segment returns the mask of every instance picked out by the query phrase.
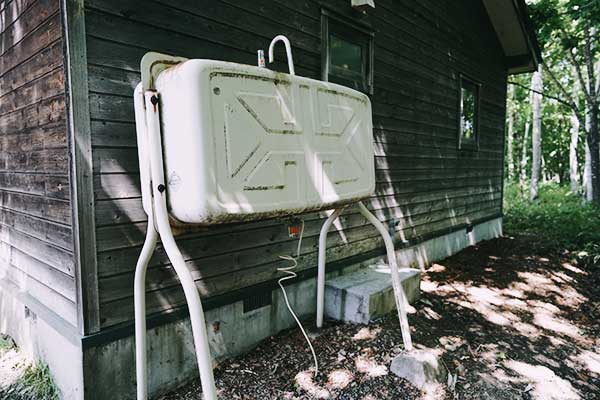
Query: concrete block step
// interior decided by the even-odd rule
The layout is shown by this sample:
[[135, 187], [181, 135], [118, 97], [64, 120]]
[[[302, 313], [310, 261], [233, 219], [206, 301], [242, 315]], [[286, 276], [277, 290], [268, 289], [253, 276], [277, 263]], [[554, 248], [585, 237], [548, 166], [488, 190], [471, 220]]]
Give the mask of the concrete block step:
[[[372, 319], [386, 314], [396, 308], [390, 270], [387, 265], [376, 265], [334, 278], [326, 281], [325, 290], [325, 314], [330, 318], [355, 323], [367, 323]], [[419, 298], [420, 290], [420, 270], [404, 268], [399, 271], [402, 284], [409, 303], [413, 303]]]

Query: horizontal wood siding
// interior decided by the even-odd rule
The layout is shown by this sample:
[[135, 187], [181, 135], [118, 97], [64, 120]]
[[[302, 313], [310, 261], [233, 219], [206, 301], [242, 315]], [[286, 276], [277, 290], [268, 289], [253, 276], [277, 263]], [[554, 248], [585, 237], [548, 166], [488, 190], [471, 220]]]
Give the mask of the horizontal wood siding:
[[[373, 105], [377, 176], [377, 193], [368, 203], [380, 219], [395, 225], [396, 240], [406, 240], [493, 216], [501, 212], [502, 166], [506, 71], [502, 52], [480, 0], [449, 2], [438, 0], [377, 0], [377, 6], [365, 19], [375, 32], [375, 66]], [[292, 42], [297, 74], [319, 79], [321, 72], [321, 5], [317, 0], [191, 1], [87, 0], [86, 5], [87, 47], [95, 189], [100, 313], [103, 328], [133, 319], [133, 273], [146, 228], [146, 217], [141, 207], [132, 92], [139, 79], [139, 62], [144, 53], [151, 50], [193, 58], [208, 58], [255, 64], [257, 49], [265, 49], [276, 34], [286, 34]], [[178, 241], [204, 298], [273, 280], [281, 263], [277, 256], [292, 253], [297, 242], [288, 238], [286, 224], [278, 219], [211, 228], [201, 233], [183, 235]], [[458, 77], [461, 72], [481, 82], [481, 148], [478, 152], [457, 151], [457, 115]], [[341, 217], [343, 232], [330, 234], [328, 258], [340, 260], [384, 245], [374, 229], [353, 209]], [[182, 304], [183, 295], [163, 249], [159, 245], [148, 272], [148, 307], [150, 312], [165, 311]], [[307, 214], [300, 269], [316, 267], [318, 233], [323, 220], [320, 214]], [[358, 16], [346, 0], [328, 1], [329, 7], [355, 20]], [[279, 48], [274, 69], [288, 71], [283, 51]]]
[[68, 150], [66, 129], [65, 92], [61, 22], [58, 0], [9, 0], [0, 3], [0, 276], [17, 284], [24, 291], [73, 326], [77, 325], [76, 298], [71, 221]]

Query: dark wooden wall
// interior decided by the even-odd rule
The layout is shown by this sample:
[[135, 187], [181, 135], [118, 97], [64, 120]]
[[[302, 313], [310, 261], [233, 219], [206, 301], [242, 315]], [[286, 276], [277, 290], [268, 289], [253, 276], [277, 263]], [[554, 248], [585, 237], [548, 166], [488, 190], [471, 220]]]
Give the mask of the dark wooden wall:
[[[441, 0], [378, 0], [367, 18], [375, 33], [375, 90], [373, 100], [378, 191], [370, 203], [380, 219], [397, 220], [396, 238], [410, 239], [496, 216], [501, 212], [501, 186], [506, 78], [503, 54], [480, 0], [453, 2]], [[132, 287], [134, 267], [142, 245], [146, 224], [140, 198], [132, 92], [139, 79], [139, 61], [150, 50], [193, 58], [208, 58], [255, 64], [257, 48], [265, 49], [276, 34], [286, 34], [291, 40], [298, 74], [319, 79], [321, 72], [321, 5], [315, 0], [255, 0], [250, 2], [231, 0], [163, 0], [147, 1], [125, 0], [87, 0], [86, 5], [86, 26], [96, 208], [100, 315], [102, 328], [133, 319]], [[297, 242], [288, 238], [285, 224], [278, 219], [211, 229], [204, 233], [180, 238], [180, 243], [204, 298], [273, 280], [277, 275], [278, 255], [292, 253]], [[481, 82], [481, 149], [477, 152], [457, 151], [457, 116], [458, 74], [462, 72]], [[343, 215], [344, 236], [330, 234], [329, 260], [353, 256], [383, 246], [377, 234], [355, 210]], [[161, 248], [153, 259], [147, 276], [149, 312], [167, 310], [182, 304], [182, 292]], [[307, 214], [300, 269], [316, 267], [317, 236], [322, 222], [319, 215]], [[356, 18], [347, 0], [325, 2], [342, 13]], [[274, 68], [286, 72], [285, 58], [280, 51]]]
[[72, 325], [77, 326], [76, 297], [69, 194], [69, 166], [65, 110], [65, 94], [61, 21], [58, 0], [0, 0], [0, 276], [4, 275], [3, 280], [14, 283], [33, 300], [44, 306]]

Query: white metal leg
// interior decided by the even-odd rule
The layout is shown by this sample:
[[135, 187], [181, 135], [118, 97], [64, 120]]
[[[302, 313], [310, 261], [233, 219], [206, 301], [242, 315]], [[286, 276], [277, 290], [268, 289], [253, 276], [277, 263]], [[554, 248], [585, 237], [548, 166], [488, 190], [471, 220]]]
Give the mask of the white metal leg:
[[324, 303], [325, 270], [326, 244], [327, 235], [332, 223], [337, 219], [342, 209], [342, 208], [333, 211], [328, 217], [322, 226], [319, 237], [318, 258], [318, 267], [317, 290], [317, 309], [316, 324], [318, 328], [321, 328], [323, 323]]
[[[182, 285], [190, 313], [190, 317], [204, 400], [216, 400], [217, 398], [204, 316], [200, 297], [193, 278], [175, 241], [170, 227], [166, 201], [166, 190], [163, 167], [159, 119], [159, 108], [158, 99], [153, 91], [148, 91], [144, 94], [146, 107], [146, 126], [148, 138], [148, 145], [147, 153], [149, 157], [152, 181], [153, 206], [149, 218], [148, 232], [154, 231], [154, 221], [164, 249], [175, 270]], [[156, 242], [156, 234], [148, 233], [136, 271], [136, 277], [135, 288], [139, 294], [136, 298], [136, 347], [138, 387], [138, 400], [146, 400], [147, 393], [146, 384], [145, 319], [145, 308], [144, 285], [146, 265], [152, 253], [153, 247], [152, 241]]]
[[134, 295], [135, 319], [136, 368], [137, 388], [137, 399], [147, 399], [147, 364], [146, 341], [146, 315], [145, 292], [145, 282], [147, 266], [156, 246], [157, 238], [157, 233], [155, 229], [152, 215], [149, 215], [146, 237], [140, 256], [137, 263], [135, 272]]
[[357, 202], [362, 215], [366, 217], [369, 222], [376, 228], [383, 237], [386, 248], [389, 266], [391, 271], [392, 281], [395, 297], [403, 340], [405, 349], [409, 351], [412, 350], [412, 343], [406, 310], [407, 300], [401, 282], [399, 274], [396, 255], [393, 242], [391, 236], [384, 226], [366, 207], [362, 202]]

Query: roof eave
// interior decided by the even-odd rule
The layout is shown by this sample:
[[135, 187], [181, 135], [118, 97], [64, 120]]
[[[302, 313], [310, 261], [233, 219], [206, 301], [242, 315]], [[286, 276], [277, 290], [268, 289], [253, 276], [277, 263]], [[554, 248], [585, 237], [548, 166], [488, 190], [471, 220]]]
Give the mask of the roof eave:
[[509, 74], [514, 74], [535, 71], [542, 60], [541, 52], [533, 26], [528, 14], [526, 5], [524, 0], [483, 0], [484, 5], [506, 57], [506, 66]]

